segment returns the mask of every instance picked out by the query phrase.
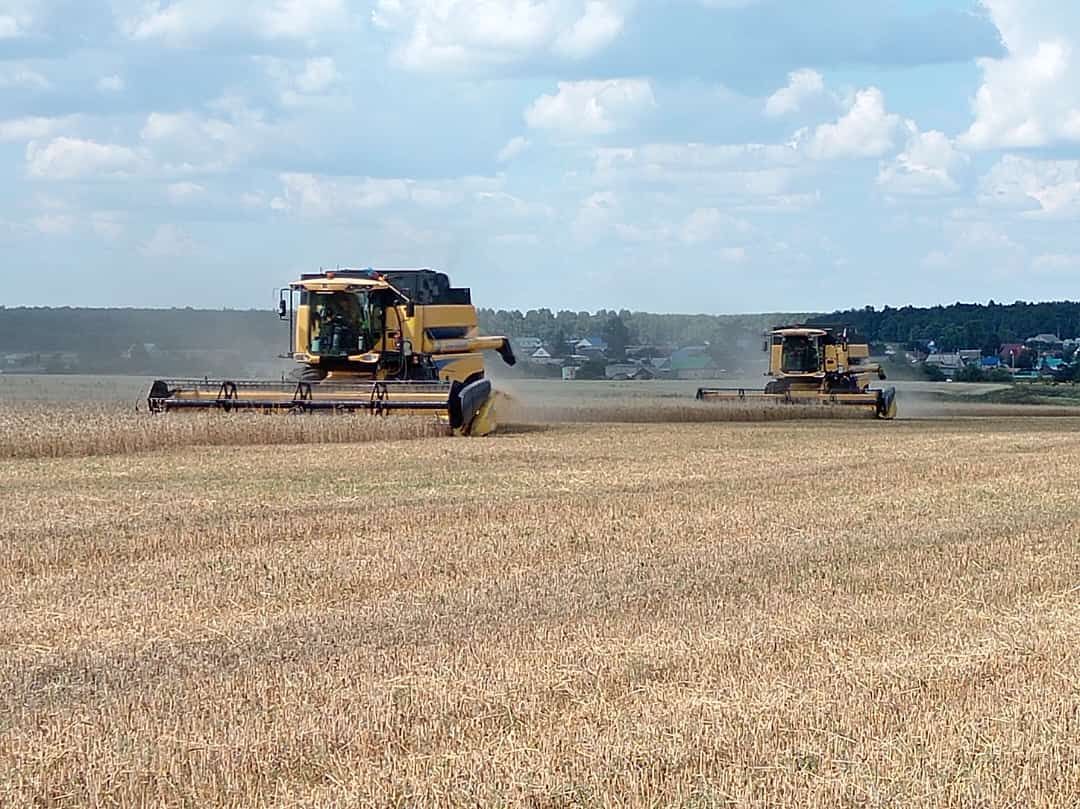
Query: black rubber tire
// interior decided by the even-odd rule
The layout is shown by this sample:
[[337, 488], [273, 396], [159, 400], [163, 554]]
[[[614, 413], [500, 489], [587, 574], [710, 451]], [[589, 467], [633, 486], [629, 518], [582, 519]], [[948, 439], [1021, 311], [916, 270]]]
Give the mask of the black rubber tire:
[[312, 366], [303, 366], [290, 372], [289, 376], [293, 381], [302, 382], [318, 382], [323, 380], [327, 376], [326, 371]]

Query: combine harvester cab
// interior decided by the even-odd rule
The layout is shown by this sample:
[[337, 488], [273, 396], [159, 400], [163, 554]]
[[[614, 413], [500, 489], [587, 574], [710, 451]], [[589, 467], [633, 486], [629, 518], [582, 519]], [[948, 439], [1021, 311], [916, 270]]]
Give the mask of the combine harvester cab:
[[846, 330], [809, 326], [789, 326], [774, 329], [766, 334], [765, 350], [769, 353], [769, 369], [766, 375], [772, 377], [763, 392], [732, 388], [700, 388], [696, 398], [701, 401], [724, 402], [763, 402], [796, 406], [835, 406], [856, 409], [886, 420], [895, 419], [897, 411], [895, 388], [871, 388], [871, 378], [884, 380], [886, 376], [880, 365], [869, 361], [869, 347], [865, 342], [849, 339]]
[[278, 316], [290, 323], [291, 345], [287, 356], [298, 363], [291, 380], [274, 381], [167, 379], [154, 381], [147, 397], [151, 412], [199, 409], [271, 412], [366, 412], [373, 415], [408, 415], [439, 419], [460, 435], [488, 435], [496, 429], [494, 397], [490, 381], [485, 378], [483, 351], [496, 350], [507, 364], [514, 365], [516, 361], [507, 338], [480, 336], [470, 289], [451, 287], [447, 275], [426, 269], [406, 270], [345, 269], [304, 275], [281, 291]]

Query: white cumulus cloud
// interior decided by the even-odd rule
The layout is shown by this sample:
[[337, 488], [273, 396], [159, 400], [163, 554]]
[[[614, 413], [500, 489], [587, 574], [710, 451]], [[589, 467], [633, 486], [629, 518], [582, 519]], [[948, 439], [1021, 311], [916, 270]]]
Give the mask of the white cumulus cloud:
[[73, 121], [72, 117], [55, 118], [34, 116], [0, 121], [0, 142], [10, 142], [27, 141], [51, 137]]
[[682, 241], [691, 244], [713, 241], [722, 237], [729, 237], [734, 234], [746, 235], [751, 229], [749, 223], [744, 220], [734, 217], [716, 208], [700, 208], [693, 211], [681, 226], [679, 234]]
[[35, 140], [28, 144], [26, 152], [27, 173], [32, 177], [53, 180], [69, 180], [102, 177], [120, 177], [137, 172], [141, 162], [139, 155], [133, 149], [120, 145], [99, 143], [94, 141], [67, 137], [59, 137], [43, 144]]
[[597, 238], [615, 224], [617, 218], [622, 214], [622, 206], [619, 198], [613, 191], [605, 190], [592, 193], [582, 201], [575, 219], [572, 225], [572, 230], [576, 238], [582, 241], [590, 241]]
[[626, 189], [632, 197], [644, 194], [661, 194], [657, 202], [675, 198], [691, 199], [702, 208], [715, 207], [726, 210], [784, 212], [799, 211], [816, 205], [822, 200], [818, 189], [797, 189], [805, 158], [794, 145], [756, 144], [650, 143], [635, 147], [604, 148], [595, 150], [595, 162], [591, 180], [596, 187]]
[[341, 26], [348, 21], [348, 3], [344, 0], [277, 0], [273, 2], [262, 0], [254, 6], [261, 11], [259, 19], [264, 35], [285, 39], [294, 38], [309, 38], [319, 34], [341, 30]]
[[589, 0], [581, 17], [568, 28], [560, 33], [555, 40], [553, 48], [556, 53], [572, 59], [584, 58], [600, 50], [617, 37], [623, 28], [623, 16], [612, 4], [598, 0]]
[[961, 139], [962, 145], [978, 149], [1039, 147], [1065, 141], [1080, 142], [1080, 4], [1058, 0], [981, 0], [999, 30], [1008, 53], [1001, 59], [980, 59], [983, 80], [973, 101], [974, 122]]
[[312, 57], [300, 62], [273, 57], [261, 56], [255, 60], [263, 66], [267, 75], [277, 89], [281, 103], [286, 106], [300, 106], [316, 101], [330, 94], [343, 78], [333, 57]]
[[33, 219], [33, 226], [41, 233], [47, 235], [63, 235], [70, 234], [74, 229], [75, 225], [75, 221], [74, 217], [68, 214], [51, 213], [49, 214], [44, 214]]
[[908, 125], [909, 136], [905, 149], [892, 161], [881, 167], [877, 181], [882, 189], [893, 194], [929, 195], [955, 192], [960, 188], [959, 176], [970, 164], [970, 156], [957, 149], [953, 141], [940, 131], [920, 132], [910, 121]]
[[809, 136], [805, 144], [806, 152], [815, 159], [836, 159], [870, 157], [880, 157], [893, 148], [895, 136], [901, 122], [899, 115], [887, 113], [883, 93], [875, 86], [857, 92], [849, 110], [834, 123], [820, 125]]
[[580, 59], [597, 53], [613, 41], [623, 29], [624, 14], [621, 2], [613, 0], [377, 0], [372, 15], [374, 26], [400, 39], [395, 55], [398, 62], [413, 70], [465, 69], [505, 65], [540, 56]]
[[349, 16], [345, 0], [205, 0], [176, 0], [168, 5], [157, 2], [145, 4], [133, 13], [121, 16], [120, 27], [127, 36], [136, 40], [156, 40], [171, 46], [183, 47], [196, 44], [218, 33], [228, 33], [270, 40], [277, 39], [306, 40], [326, 32], [339, 31], [348, 24]]
[[335, 179], [304, 173], [284, 173], [280, 177], [284, 192], [270, 203], [276, 210], [289, 211], [307, 217], [322, 218], [384, 207], [394, 202], [409, 199], [410, 185], [407, 181], [399, 179], [363, 178]]
[[118, 75], [101, 76], [96, 85], [99, 92], [106, 93], [118, 93], [123, 91], [126, 85], [124, 79]]
[[500, 163], [506, 163], [511, 161], [526, 151], [531, 145], [530, 140], [522, 136], [516, 136], [507, 142], [502, 148], [497, 155], [497, 161]]
[[[336, 177], [289, 171], [278, 176], [282, 186], [282, 193], [271, 200], [270, 207], [275, 210], [294, 214], [308, 218], [329, 218], [358, 216], [395, 205], [405, 204], [420, 208], [441, 210], [467, 202], [482, 203], [498, 191], [501, 181], [496, 178], [466, 177], [443, 181], [422, 182], [410, 178]], [[500, 207], [504, 209], [512, 207], [500, 198]]]
[[1026, 218], [1059, 219], [1073, 219], [1080, 215], [1080, 160], [1039, 160], [1013, 155], [1006, 155], [999, 160], [981, 181], [978, 201], [983, 206], [1009, 209], [1021, 212]]
[[789, 81], [786, 86], [778, 90], [767, 99], [765, 106], [765, 114], [771, 117], [778, 117], [799, 111], [808, 100], [821, 96], [825, 90], [824, 80], [821, 74], [811, 69], [803, 69], [789, 73]]
[[322, 93], [341, 78], [332, 58], [328, 57], [307, 59], [303, 69], [295, 79], [297, 89], [301, 92], [309, 94]]
[[525, 111], [525, 121], [531, 128], [552, 130], [569, 135], [589, 135], [610, 133], [634, 123], [655, 106], [655, 100], [650, 82], [643, 79], [610, 79], [559, 83], [556, 94], [539, 96]]
[[0, 62], [0, 89], [48, 90], [52, 85], [47, 78], [40, 73], [23, 65], [16, 64], [6, 65]]
[[153, 154], [160, 169], [164, 171], [219, 171], [232, 167], [259, 149], [271, 137], [269, 125], [264, 122], [260, 112], [249, 110], [244, 105], [221, 102], [221, 115], [209, 115], [191, 110], [172, 113], [153, 112], [148, 115], [140, 134], [142, 142]]
[[17, 38], [23, 36], [25, 32], [22, 24], [18, 18], [11, 14], [0, 14], [0, 40]]
[[205, 193], [205, 188], [201, 185], [188, 181], [182, 181], [169, 184], [166, 190], [169, 198], [173, 203], [183, 203], [188, 202], [201, 196]]

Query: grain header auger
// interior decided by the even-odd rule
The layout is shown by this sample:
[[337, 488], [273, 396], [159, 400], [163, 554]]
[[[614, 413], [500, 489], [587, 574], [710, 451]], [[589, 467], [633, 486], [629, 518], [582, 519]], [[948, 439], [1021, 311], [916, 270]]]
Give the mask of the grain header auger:
[[147, 398], [151, 412], [197, 409], [276, 412], [367, 412], [374, 415], [411, 415], [439, 419], [460, 435], [488, 435], [496, 428], [495, 400], [490, 381], [485, 378], [483, 351], [495, 350], [509, 366], [517, 362], [507, 338], [481, 336], [469, 288], [452, 287], [447, 275], [427, 269], [368, 269], [339, 269], [303, 275], [280, 292], [278, 317], [290, 323], [291, 345], [287, 355], [298, 364], [289, 380], [271, 381], [168, 379], [154, 381]]
[[777, 327], [766, 333], [765, 349], [769, 354], [769, 369], [766, 375], [772, 377], [763, 392], [718, 388], [700, 388], [697, 393], [697, 400], [717, 402], [765, 401], [783, 405], [831, 405], [859, 409], [882, 419], [894, 419], [897, 413], [895, 388], [874, 389], [870, 387], [872, 377], [885, 380], [886, 374], [879, 364], [871, 362], [868, 343], [857, 339], [849, 339], [847, 331], [826, 327], [804, 326]]

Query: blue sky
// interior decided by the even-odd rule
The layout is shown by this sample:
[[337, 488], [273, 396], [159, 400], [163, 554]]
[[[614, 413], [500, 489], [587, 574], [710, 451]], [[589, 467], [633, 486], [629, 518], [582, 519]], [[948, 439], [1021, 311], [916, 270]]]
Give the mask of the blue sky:
[[4, 305], [269, 307], [276, 288], [298, 272], [332, 265], [435, 266], [474, 288], [477, 302], [498, 307], [623, 308], [676, 312], [809, 311], [849, 306], [1080, 298], [1080, 8], [1065, 0], [819, 0], [206, 0], [0, 0], [0, 275]]

